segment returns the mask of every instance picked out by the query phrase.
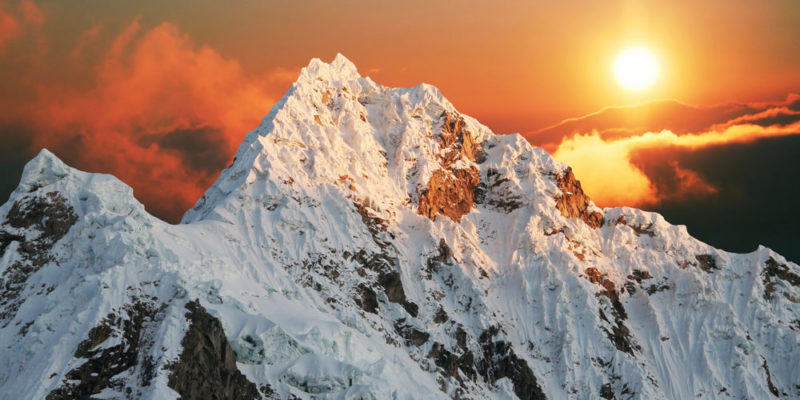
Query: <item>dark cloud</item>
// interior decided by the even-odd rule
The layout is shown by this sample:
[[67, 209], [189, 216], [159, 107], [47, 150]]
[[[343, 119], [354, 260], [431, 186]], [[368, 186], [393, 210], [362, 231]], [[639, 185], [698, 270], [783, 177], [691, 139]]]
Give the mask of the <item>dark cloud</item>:
[[694, 236], [722, 249], [738, 252], [748, 252], [763, 244], [796, 261], [800, 261], [800, 207], [796, 207], [800, 174], [796, 158], [800, 151], [800, 95], [790, 93], [784, 101], [705, 107], [695, 107], [669, 101], [629, 107], [610, 108], [548, 128], [531, 137], [534, 144], [553, 147], [556, 158], [571, 165], [587, 191], [601, 206], [632, 206], [660, 212], [672, 223], [685, 224]]
[[747, 123], [764, 127], [777, 126], [787, 126], [799, 121], [800, 121], [800, 112], [794, 111], [786, 107], [782, 107], [778, 108], [772, 108], [760, 113], [752, 115], [746, 115], [728, 122], [728, 125]]
[[0, 159], [0, 196], [0, 203], [4, 203], [8, 198], [10, 194], [18, 185], [24, 165], [33, 155], [30, 149], [33, 132], [24, 125], [18, 124], [0, 123], [0, 152], [3, 156]]
[[146, 140], [142, 140], [142, 144], [146, 146], [156, 144], [162, 149], [169, 151], [182, 160], [184, 165], [194, 170], [204, 170], [210, 173], [217, 173], [224, 167], [231, 157], [226, 150], [227, 143], [225, 139], [223, 130], [211, 127], [201, 127], [197, 128], [177, 129], [155, 138], [149, 136]]
[[774, 125], [786, 126], [796, 122], [800, 121], [800, 113], [778, 113], [778, 114], [760, 119], [752, 121], [752, 123], [762, 126], [776, 126]]
[[669, 147], [647, 148], [633, 151], [630, 155], [630, 162], [647, 176], [655, 193], [655, 197], [661, 202], [667, 200], [672, 202], [695, 201], [699, 198], [719, 195], [717, 188], [709, 183], [703, 175], [692, 169], [687, 168], [676, 158], [676, 154], [683, 152], [683, 148], [676, 146]]
[[800, 208], [797, 203], [800, 198], [800, 170], [797, 163], [797, 156], [800, 152], [800, 135], [764, 138], [748, 143], [732, 143], [693, 150], [675, 147], [644, 150], [635, 153], [633, 161], [662, 191], [675, 187], [674, 176], [666, 166], [671, 162], [678, 163], [681, 167], [695, 172], [717, 190], [712, 194], [705, 193], [668, 198], [647, 208], [660, 213], [671, 223], [686, 225], [692, 235], [717, 247], [734, 252], [751, 252], [760, 243], [796, 262], [800, 261]]
[[800, 111], [800, 94], [792, 94], [788, 96], [787, 103], [787, 108], [794, 111]]

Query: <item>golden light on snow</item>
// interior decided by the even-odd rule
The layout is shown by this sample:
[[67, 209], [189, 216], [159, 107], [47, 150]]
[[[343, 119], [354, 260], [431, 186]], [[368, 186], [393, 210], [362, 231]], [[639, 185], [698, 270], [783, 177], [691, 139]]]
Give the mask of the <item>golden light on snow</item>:
[[626, 89], [633, 91], [639, 91], [648, 88], [655, 82], [659, 75], [660, 71], [658, 60], [652, 52], [643, 47], [631, 47], [620, 53], [615, 59], [613, 67], [614, 75], [617, 81]]

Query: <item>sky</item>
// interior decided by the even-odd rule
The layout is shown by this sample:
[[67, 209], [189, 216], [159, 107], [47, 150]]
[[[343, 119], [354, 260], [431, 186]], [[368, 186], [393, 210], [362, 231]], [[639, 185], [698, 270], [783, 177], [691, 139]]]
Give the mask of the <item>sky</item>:
[[[23, 165], [44, 146], [78, 169], [114, 174], [129, 185], [150, 212], [175, 224], [230, 161], [245, 133], [254, 128], [314, 56], [328, 61], [340, 52], [357, 64], [361, 73], [384, 85], [405, 87], [424, 82], [436, 85], [461, 112], [475, 117], [498, 133], [519, 133], [572, 166], [589, 194], [600, 206], [633, 206], [660, 212], [672, 223], [686, 224], [691, 234], [726, 250], [746, 252], [763, 243], [800, 262], [800, 211], [796, 211], [800, 113], [800, 4], [796, 0], [620, 1], [372, 1], [140, 1], [136, 2], [0, 0], [0, 202], [15, 188]], [[660, 71], [654, 85], [640, 91], [628, 91], [613, 78], [614, 57], [632, 45], [648, 49], [658, 61]]]

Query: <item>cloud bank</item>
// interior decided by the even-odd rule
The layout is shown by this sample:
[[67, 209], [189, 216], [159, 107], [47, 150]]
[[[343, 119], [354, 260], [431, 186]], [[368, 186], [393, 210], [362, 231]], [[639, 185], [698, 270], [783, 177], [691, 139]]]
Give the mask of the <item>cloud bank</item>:
[[715, 195], [719, 191], [699, 173], [681, 164], [678, 160], [655, 157], [659, 152], [694, 151], [705, 148], [740, 143], [748, 143], [764, 138], [787, 136], [800, 133], [800, 96], [792, 94], [785, 101], [773, 103], [735, 104], [713, 107], [694, 107], [671, 101], [659, 102], [630, 107], [612, 108], [581, 118], [567, 120], [560, 124], [526, 136], [530, 142], [550, 150], [556, 158], [572, 166], [588, 193], [601, 206], [627, 206], [648, 207], [667, 201], [688, 200], [692, 198]]
[[[8, 107], [5, 112], [0, 111], [0, 140], [5, 141], [4, 154], [19, 154], [19, 150], [28, 157], [43, 147], [50, 149], [70, 164], [80, 169], [111, 173], [133, 187], [135, 194], [152, 213], [175, 223], [185, 210], [192, 206], [230, 160], [246, 132], [256, 127], [264, 115], [294, 79], [294, 75], [280, 69], [258, 77], [245, 73], [237, 60], [226, 58], [210, 47], [197, 44], [170, 22], [144, 29], [137, 18], [99, 49], [99, 57], [92, 58], [84, 54], [87, 46], [102, 46], [96, 42], [100, 26], [90, 27], [78, 38], [68, 56], [70, 63], [83, 64], [84, 74], [94, 78], [76, 85], [26, 84], [17, 92], [28, 92], [28, 101]], [[28, 24], [43, 23], [43, 13], [30, 2], [22, 2], [17, 17], [0, 13], [0, 40], [18, 41], [14, 23]], [[3, 103], [14, 104], [14, 99], [5, 98]], [[52, 62], [50, 54], [41, 57]], [[15, 22], [4, 22], [8, 18]]]

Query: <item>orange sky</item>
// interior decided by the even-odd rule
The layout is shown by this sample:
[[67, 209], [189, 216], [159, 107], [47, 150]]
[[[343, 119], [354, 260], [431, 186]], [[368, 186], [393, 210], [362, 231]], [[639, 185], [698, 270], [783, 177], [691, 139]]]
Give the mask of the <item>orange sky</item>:
[[[515, 132], [530, 133], [570, 117], [577, 117], [611, 106], [668, 98], [692, 104], [722, 104], [731, 102], [780, 101], [800, 87], [800, 3], [793, 0], [754, 2], [740, 0], [692, 1], [540, 1], [387, 2], [273, 1], [269, 2], [143, 1], [127, 4], [103, 1], [64, 2], [0, 1], [0, 124], [22, 128], [16, 134], [28, 153], [45, 145], [80, 168], [111, 172], [133, 186], [137, 194], [154, 212], [173, 220], [197, 198], [229, 160], [246, 131], [255, 126], [313, 56], [329, 60], [339, 51], [355, 62], [362, 73], [390, 86], [412, 86], [424, 81], [436, 85], [463, 112], [474, 116], [499, 133]], [[647, 46], [661, 60], [661, 78], [653, 88], [634, 94], [622, 90], [612, 77], [612, 61], [618, 52], [631, 45]], [[604, 149], [631, 149], [629, 143], [643, 143], [634, 137]], [[567, 135], [570, 146], [599, 143]], [[630, 168], [630, 152], [618, 152], [623, 168]], [[154, 204], [167, 193], [177, 204]], [[675, 172], [691, 180], [691, 174], [676, 164]], [[562, 160], [574, 162], [562, 149]]]
[[[800, 4], [793, 0], [753, 2], [741, 0], [693, 1], [628, 1], [552, 1], [372, 2], [369, 7], [360, 2], [301, 1], [237, 2], [143, 1], [134, 5], [95, 1], [82, 2], [82, 8], [67, 2], [41, 4], [47, 15], [45, 30], [52, 58], [80, 44], [83, 33], [94, 28], [99, 32], [91, 40], [111, 40], [137, 16], [145, 29], [168, 21], [199, 45], [208, 45], [224, 57], [237, 60], [248, 74], [263, 74], [278, 68], [296, 71], [314, 57], [329, 59], [340, 51], [376, 80], [389, 85], [409, 86], [424, 81], [438, 86], [457, 106], [502, 131], [526, 131], [608, 106], [658, 98], [674, 98], [695, 104], [774, 99], [800, 87]], [[661, 58], [664, 78], [651, 90], [633, 96], [620, 89], [611, 77], [611, 62], [616, 53], [631, 44], [644, 44]], [[5, 9], [15, 8], [14, 2], [6, 2]]]

